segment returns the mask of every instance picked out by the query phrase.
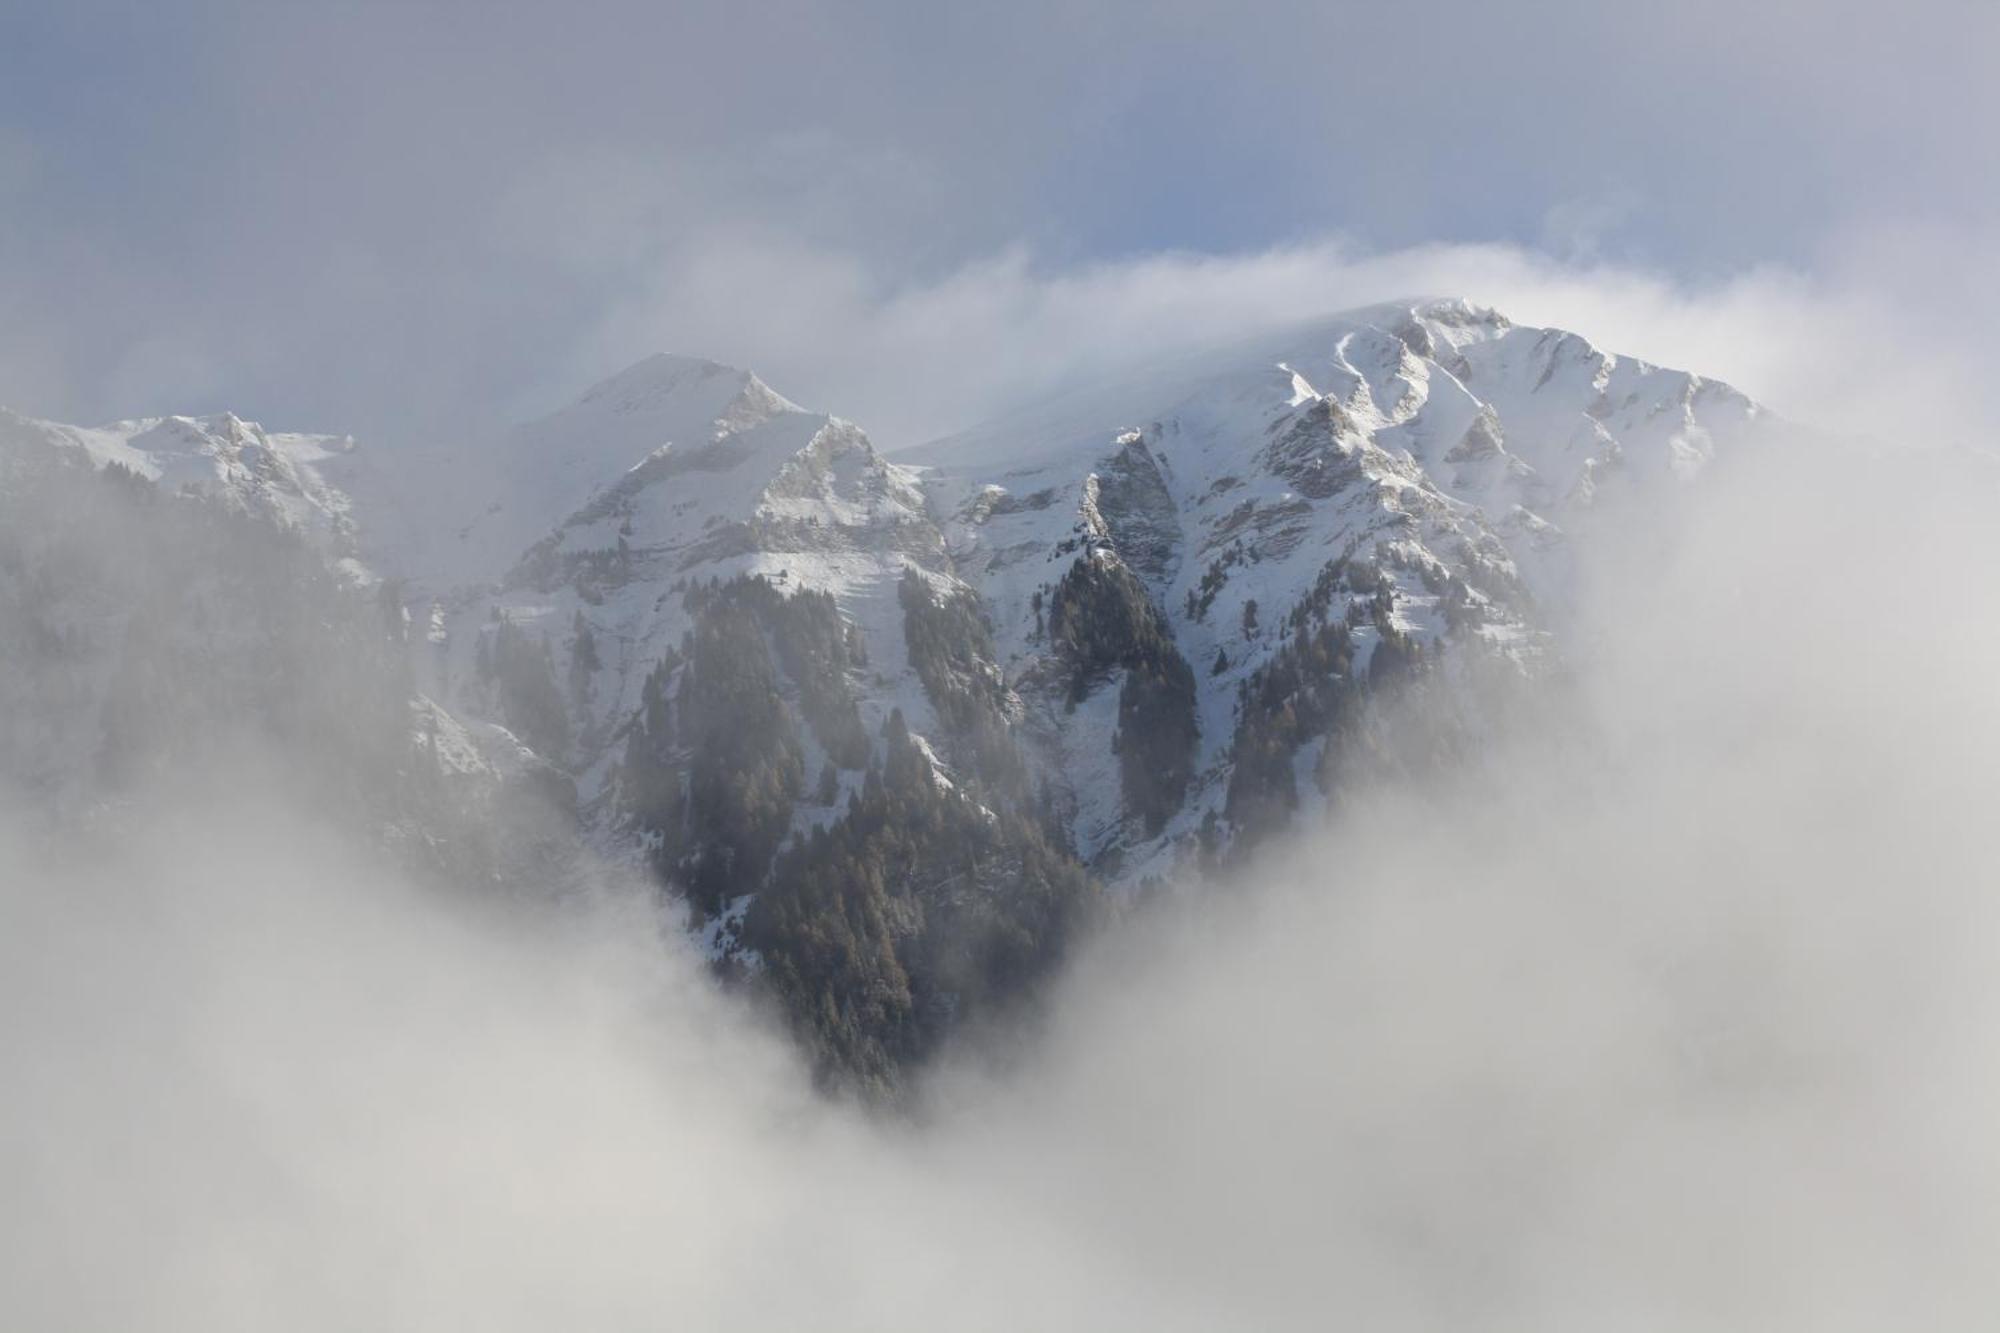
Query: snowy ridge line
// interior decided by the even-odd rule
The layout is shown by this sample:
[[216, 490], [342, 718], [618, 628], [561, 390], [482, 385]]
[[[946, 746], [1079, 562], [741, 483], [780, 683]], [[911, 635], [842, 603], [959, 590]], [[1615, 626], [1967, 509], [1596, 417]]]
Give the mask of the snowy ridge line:
[[[273, 433], [233, 416], [146, 418], [89, 430], [0, 413], [6, 458], [128, 468], [172, 491], [187, 486], [305, 533], [358, 580], [397, 579], [408, 594], [420, 688], [452, 715], [507, 724], [508, 704], [484, 659], [501, 624], [545, 654], [565, 717], [542, 733], [602, 837], [619, 840], [621, 751], [648, 679], [696, 627], [685, 603], [689, 588], [747, 577], [832, 597], [865, 662], [849, 682], [871, 737], [899, 712], [945, 780], [957, 780], [943, 721], [910, 659], [898, 586], [912, 576], [943, 598], [970, 595], [991, 627], [992, 668], [1012, 696], [1008, 717], [1035, 779], [1054, 789], [1077, 853], [1120, 881], [1173, 868], [1204, 826], [1227, 825], [1249, 691], [1325, 620], [1341, 621], [1348, 670], [1365, 685], [1382, 651], [1489, 656], [1530, 672], [1557, 640], [1584, 533], [1607, 502], [1690, 481], [1767, 421], [1764, 410], [1725, 384], [1602, 351], [1572, 332], [1524, 327], [1462, 300], [1382, 304], [1170, 362], [1037, 405], [956, 436], [885, 457], [854, 422], [801, 408], [749, 372], [694, 357], [654, 355], [589, 388], [568, 407], [486, 443], [447, 442], [381, 455], [346, 437]], [[1138, 827], [1116, 771], [1123, 665], [1078, 692], [1049, 685], [1066, 674], [1048, 614], [1068, 571], [1085, 556], [1131, 571], [1163, 638], [1193, 670], [1195, 747], [1185, 802], [1156, 833]]]

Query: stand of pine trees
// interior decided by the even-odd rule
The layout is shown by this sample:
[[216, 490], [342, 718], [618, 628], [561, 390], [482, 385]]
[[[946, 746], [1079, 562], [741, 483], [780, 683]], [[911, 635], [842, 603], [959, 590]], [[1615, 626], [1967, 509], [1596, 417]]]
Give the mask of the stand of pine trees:
[[1088, 551], [1074, 562], [1057, 585], [1050, 602], [1049, 638], [1069, 668], [1068, 696], [1075, 703], [1115, 669], [1125, 670], [1119, 698], [1117, 744], [1124, 807], [1139, 819], [1148, 835], [1156, 834], [1181, 805], [1192, 774], [1198, 736], [1194, 674], [1136, 576], [1116, 558]]
[[766, 976], [826, 1083], [852, 1082], [871, 1095], [893, 1095], [902, 1070], [930, 1054], [953, 1028], [1016, 1004], [1055, 966], [1098, 902], [1097, 886], [1073, 859], [1050, 842], [1036, 821], [1018, 810], [992, 810], [940, 782], [897, 711], [884, 728], [884, 755], [869, 771], [842, 818], [797, 843], [779, 858], [768, 887], [752, 904], [745, 923], [745, 943], [762, 957]]
[[[1045, 826], [1005, 719], [1005, 689], [991, 663], [991, 633], [970, 599], [938, 598], [913, 574], [901, 589], [910, 659], [938, 711], [963, 782], [944, 782], [898, 711], [887, 720], [877, 747], [861, 730], [849, 676], [865, 665], [859, 642], [824, 593], [784, 594], [759, 577], [689, 589], [694, 628], [643, 685], [641, 710], [628, 726], [621, 792], [633, 824], [651, 837], [661, 877], [713, 918], [741, 895], [754, 894], [736, 944], [758, 963], [747, 973], [779, 1001], [824, 1082], [891, 1097], [905, 1072], [960, 1024], [1018, 1001], [1054, 964], [1099, 899], [1097, 885]], [[862, 773], [837, 817], [801, 833], [794, 816], [805, 797], [801, 726], [809, 727], [828, 757], [812, 797], [822, 809], [836, 797], [842, 771]]]

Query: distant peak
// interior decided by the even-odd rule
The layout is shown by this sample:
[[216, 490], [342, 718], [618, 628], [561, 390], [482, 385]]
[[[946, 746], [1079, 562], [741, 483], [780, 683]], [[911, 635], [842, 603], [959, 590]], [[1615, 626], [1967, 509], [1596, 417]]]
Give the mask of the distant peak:
[[572, 407], [616, 412], [643, 405], [691, 385], [723, 379], [746, 380], [749, 373], [710, 360], [675, 354], [657, 353], [640, 360], [591, 386], [573, 402]]
[[649, 412], [688, 392], [711, 393], [720, 390], [733, 397], [747, 395], [763, 405], [779, 409], [797, 409], [749, 371], [704, 358], [656, 352], [590, 387], [567, 410], [620, 415]]

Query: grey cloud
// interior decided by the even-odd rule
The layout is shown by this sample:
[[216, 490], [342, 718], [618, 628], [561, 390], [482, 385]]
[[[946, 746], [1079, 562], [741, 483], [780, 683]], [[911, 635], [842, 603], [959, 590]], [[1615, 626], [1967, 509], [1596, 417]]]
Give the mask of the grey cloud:
[[[1438, 242], [1569, 243], [1579, 200], [1631, 201], [1592, 241], [1602, 259], [1703, 291], [1772, 262], [1816, 280], [1843, 232], [1915, 223], [1967, 238], [1989, 230], [1996, 201], [1981, 57], [1997, 35], [1989, 7], [1935, 1], [1916, 10], [1703, 4], [1664, 12], [1565, 4], [1429, 7], [1030, 4], [997, 11], [909, 4], [736, 6], [268, 5], [215, 1], [155, 7], [85, 4], [17, 13], [0, 88], [0, 123], [39, 167], [9, 193], [0, 280], [0, 401], [70, 419], [226, 406], [290, 426], [348, 430], [381, 441], [471, 429], [540, 406], [662, 343], [795, 374], [824, 405], [867, 419], [795, 346], [841, 344], [848, 327], [809, 324], [825, 295], [791, 281], [851, 284], [867, 317], [902, 318], [931, 289], [957, 290], [1017, 252], [1050, 280], [1069, 281], [1174, 253], [1250, 258], [1343, 239], [1352, 252], [1384, 255]], [[957, 425], [1014, 381], [1001, 377], [908, 429]], [[604, 337], [607, 312], [625, 310], [646, 293], [645, 345]]]
[[662, 1319], [708, 1328], [1325, 1328], [1593, 1329], [1974, 1327], [2000, 1296], [1985, 1258], [2000, 1211], [1995, 1154], [1993, 844], [1985, 808], [2000, 779], [1993, 617], [1975, 614], [1992, 553], [1990, 461], [1809, 445], [1741, 458], [1700, 498], [1600, 550], [1572, 688], [1484, 760], [1439, 783], [1376, 791], [1308, 843], [1191, 902], [1167, 901], [1092, 948], [1004, 1061], [943, 1071], [914, 1123], [872, 1122], [811, 1097], [781, 1044], [704, 982], [693, 959], [657, 946], [663, 921], [621, 892], [549, 910], [435, 899], [263, 797], [254, 771], [181, 785], [195, 797], [130, 808], [92, 844], [47, 850], [13, 831], [0, 844], [0, 1060], [13, 1079], [0, 1113], [0, 1168], [12, 1183], [0, 1264], [9, 1323], [109, 1327], [656, 1327]]

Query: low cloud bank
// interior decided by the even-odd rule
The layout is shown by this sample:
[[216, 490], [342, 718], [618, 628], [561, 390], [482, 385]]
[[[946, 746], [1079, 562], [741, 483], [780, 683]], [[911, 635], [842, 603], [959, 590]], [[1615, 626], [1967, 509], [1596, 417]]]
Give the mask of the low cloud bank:
[[[978, 251], [914, 271], [865, 248], [795, 232], [729, 206], [730, 188], [658, 173], [612, 153], [529, 166], [503, 203], [454, 246], [506, 267], [504, 283], [480, 266], [424, 300], [421, 317], [390, 318], [404, 286], [366, 264], [328, 266], [315, 290], [250, 320], [233, 304], [105, 318], [100, 303], [23, 304], [17, 337], [0, 328], [0, 405], [58, 419], [237, 410], [276, 428], [352, 433], [373, 451], [474, 442], [569, 402], [586, 386], [658, 350], [706, 356], [751, 368], [796, 401], [855, 420], [891, 451], [978, 425], [1034, 399], [1290, 324], [1385, 300], [1461, 295], [1527, 323], [1582, 331], [1606, 349], [1728, 380], [1777, 410], [1821, 429], [1920, 444], [1977, 441], [2000, 412], [1992, 367], [2000, 357], [2000, 256], [1988, 231], [1935, 221], [1851, 223], [1785, 260], [1691, 275], [1564, 245], [1446, 243], [1374, 248], [1333, 232], [1263, 249], [1152, 252], [1082, 261], [1026, 243]], [[545, 318], [520, 319], [522, 292], [539, 292]]]
[[988, 1160], [1031, 1163], [1063, 1214], [1200, 1326], [1591, 1329], [1977, 1327], [2000, 1290], [1980, 1256], [2000, 1231], [2000, 1158], [1988, 1129], [2000, 1107], [1999, 864], [1987, 811], [2000, 779], [1989, 537], [1978, 528], [1995, 472], [1880, 468], [1807, 452], [1752, 461], [1668, 531], [1636, 531], [1583, 619], [1590, 632], [1561, 727], [1541, 727], [1439, 789], [1374, 793], [1335, 826], [1194, 909], [1117, 940], [1074, 980], [1061, 1029], [1022, 1085], [965, 1099], [1009, 1149]]
[[1988, 810], [2000, 783], [2000, 620], [1993, 616], [1990, 466], [1810, 448], [1746, 460], [1660, 529], [1629, 526], [1588, 601], [1560, 714], [1442, 785], [1371, 793], [1307, 842], [1193, 901], [1149, 912], [1084, 955], [1004, 1065], [941, 1070], [915, 1123], [879, 1123], [812, 1098], [783, 1043], [708, 983], [634, 896], [539, 910], [437, 898], [225, 775], [133, 815], [89, 848], [0, 838], [0, 1180], [0, 1322], [23, 1328], [1149, 1328], [1784, 1329], [1977, 1328], [2000, 1300], [1989, 1256], [2000, 1229], [2000, 999], [2000, 863]]

